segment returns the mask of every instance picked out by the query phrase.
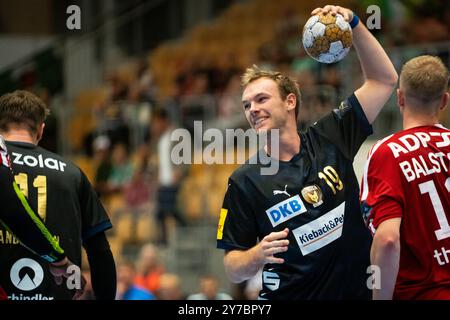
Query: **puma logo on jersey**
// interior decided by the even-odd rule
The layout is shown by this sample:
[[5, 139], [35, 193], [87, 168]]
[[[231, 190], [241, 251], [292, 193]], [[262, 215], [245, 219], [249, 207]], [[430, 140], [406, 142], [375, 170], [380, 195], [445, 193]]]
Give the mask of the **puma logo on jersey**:
[[283, 191], [281, 190], [275, 190], [273, 191], [273, 195], [284, 194], [288, 196], [288, 197], [292, 197], [291, 196], [287, 191], [286, 192], [287, 186], [286, 184], [285, 187]]
[[59, 171], [64, 172], [64, 168], [68, 165], [61, 161], [57, 160], [53, 158], [43, 158], [41, 153], [37, 158], [33, 156], [29, 155], [25, 155], [18, 153], [14, 152], [12, 153], [13, 159], [13, 163], [19, 165], [24, 165], [30, 167], [35, 167], [46, 168]]

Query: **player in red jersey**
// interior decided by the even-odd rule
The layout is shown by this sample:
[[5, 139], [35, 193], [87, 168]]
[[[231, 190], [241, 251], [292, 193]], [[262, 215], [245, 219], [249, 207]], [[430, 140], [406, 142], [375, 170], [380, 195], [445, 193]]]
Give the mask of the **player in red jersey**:
[[438, 112], [446, 107], [449, 97], [447, 90], [449, 75], [448, 69], [438, 57], [420, 56], [407, 62], [402, 69], [397, 97], [397, 102], [403, 118], [403, 130], [385, 138], [373, 146], [366, 165], [361, 188], [361, 199], [363, 210], [370, 229], [374, 235], [371, 251], [371, 264], [379, 267], [381, 277], [380, 288], [373, 288], [373, 299], [450, 299], [450, 131], [438, 123]]

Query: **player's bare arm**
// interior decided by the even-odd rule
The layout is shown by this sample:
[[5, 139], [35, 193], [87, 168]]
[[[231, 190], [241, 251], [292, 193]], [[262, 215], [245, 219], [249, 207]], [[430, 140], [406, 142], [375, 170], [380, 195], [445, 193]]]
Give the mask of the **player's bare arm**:
[[380, 224], [374, 236], [371, 252], [371, 264], [379, 267], [381, 274], [381, 289], [373, 289], [373, 300], [390, 300], [392, 299], [399, 267], [400, 253], [400, 230], [401, 218], [394, 218], [385, 221]]
[[224, 261], [225, 269], [231, 281], [235, 283], [240, 283], [253, 277], [264, 265], [269, 263], [274, 264], [279, 264], [284, 263], [284, 259], [275, 257], [274, 255], [288, 250], [289, 240], [285, 239], [288, 235], [289, 229], [285, 228], [283, 231], [271, 233], [265, 237], [256, 245], [250, 249], [245, 251], [241, 250], [233, 250], [225, 252]]
[[[360, 21], [353, 30], [353, 44], [357, 52], [363, 73], [364, 77], [364, 84], [354, 92], [364, 111], [369, 123], [373, 123], [382, 108], [388, 100], [396, 86], [398, 79], [398, 75], [391, 61], [381, 45], [376, 39]], [[348, 22], [352, 20], [354, 16], [353, 12], [349, 9], [338, 6], [327, 5], [327, 6], [313, 10], [311, 14], [314, 15], [321, 12], [326, 13], [331, 12], [334, 16], [338, 13], [342, 15]]]

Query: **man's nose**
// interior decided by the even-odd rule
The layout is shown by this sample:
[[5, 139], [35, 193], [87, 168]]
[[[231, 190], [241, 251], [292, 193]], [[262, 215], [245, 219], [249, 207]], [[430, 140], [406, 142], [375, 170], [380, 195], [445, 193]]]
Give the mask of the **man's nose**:
[[251, 102], [250, 107], [250, 109], [249, 110], [252, 115], [255, 114], [260, 111], [259, 107], [258, 106], [255, 102]]

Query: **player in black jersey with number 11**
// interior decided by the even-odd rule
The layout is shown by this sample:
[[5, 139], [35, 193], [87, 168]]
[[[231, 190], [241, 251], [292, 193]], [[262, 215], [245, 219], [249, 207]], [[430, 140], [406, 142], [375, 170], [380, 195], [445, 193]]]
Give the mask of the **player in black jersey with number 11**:
[[[358, 201], [359, 187], [352, 165], [353, 159], [364, 140], [372, 133], [371, 124], [394, 90], [398, 76], [383, 48], [351, 11], [342, 7], [327, 6], [313, 10], [312, 15], [321, 12], [341, 13], [353, 28], [353, 40], [364, 75], [364, 84], [328, 115], [318, 121], [303, 133], [297, 132], [297, 116], [300, 104], [300, 92], [295, 81], [277, 72], [261, 70], [255, 66], [247, 70], [242, 79], [244, 89], [242, 97], [244, 112], [251, 126], [259, 133], [279, 128], [279, 156], [269, 159], [278, 162], [278, 173], [270, 176], [261, 174], [263, 165], [266, 161], [249, 161], [234, 172], [230, 178], [219, 220], [217, 243], [219, 248], [225, 249], [224, 263], [226, 272], [232, 281], [238, 283], [253, 277], [262, 267], [263, 286], [259, 299], [370, 299], [370, 292], [366, 285], [371, 237], [364, 224]], [[258, 154], [263, 157], [271, 157], [271, 147], [269, 143]]]
[[[44, 223], [53, 232], [68, 258], [77, 265], [81, 266], [81, 246], [85, 247], [91, 270], [92, 285], [97, 299], [115, 299], [116, 277], [114, 260], [104, 231], [111, 227], [110, 221], [103, 207], [86, 177], [78, 167], [58, 155], [37, 146], [43, 134], [48, 109], [41, 99], [26, 91], [16, 91], [0, 97], [0, 134], [6, 139], [6, 145], [13, 169], [17, 186], [26, 197], [31, 206], [36, 209], [36, 214], [32, 219], [36, 222]], [[0, 225], [1, 240], [0, 245], [0, 283], [10, 300], [38, 300], [71, 299], [79, 285], [75, 279], [81, 279], [81, 271], [74, 268], [70, 271], [75, 277], [58, 286], [53, 279], [54, 271], [43, 258], [32, 254], [11, 237], [10, 230]], [[64, 279], [58, 276], [59, 283]]]
[[[0, 202], [2, 205], [0, 212], [0, 224], [3, 224], [5, 228], [15, 235], [26, 248], [50, 263], [49, 267], [57, 282], [59, 282], [61, 277], [68, 277], [71, 275], [67, 271], [72, 264], [65, 255], [63, 250], [55, 240], [53, 236], [35, 212], [30, 206], [27, 200], [14, 181], [14, 175], [11, 166], [10, 160], [5, 143], [4, 139], [0, 134], [0, 191]], [[2, 287], [0, 282], [0, 300], [4, 300], [9, 297]], [[74, 300], [82, 295], [84, 288], [84, 282], [74, 297]]]

